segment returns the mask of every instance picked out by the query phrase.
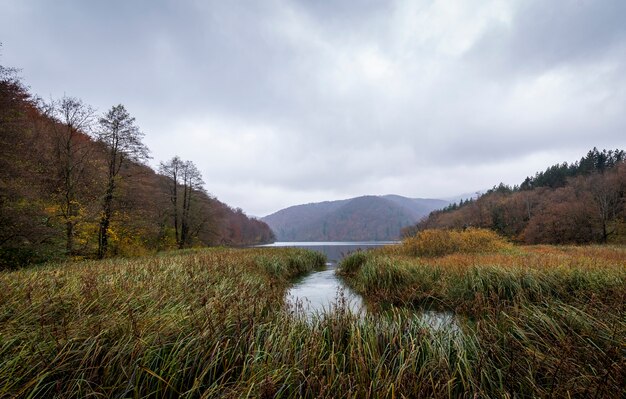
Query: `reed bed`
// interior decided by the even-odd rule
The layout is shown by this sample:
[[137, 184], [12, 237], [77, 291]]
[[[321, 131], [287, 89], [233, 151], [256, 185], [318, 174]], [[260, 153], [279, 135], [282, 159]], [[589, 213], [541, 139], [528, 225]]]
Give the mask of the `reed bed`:
[[[623, 397], [626, 393], [626, 261], [626, 248], [616, 246], [560, 247], [548, 246], [514, 247], [491, 233], [470, 230], [465, 232], [452, 232], [453, 239], [443, 243], [433, 239], [449, 233], [430, 232], [404, 241], [401, 245], [352, 254], [341, 262], [339, 272], [353, 289], [364, 296], [372, 308], [435, 309], [451, 311], [464, 321], [465, 340], [471, 342], [469, 356], [474, 370], [471, 375], [479, 380], [471, 384], [481, 396], [556, 397]], [[449, 242], [478, 242], [475, 248]]]
[[[433, 330], [418, 319], [410, 308], [393, 309], [383, 315], [353, 316], [340, 295], [334, 308], [311, 319], [284, 302], [285, 291], [294, 277], [323, 266], [324, 258], [315, 253], [294, 249], [259, 249], [243, 250], [211, 249], [134, 259], [47, 265], [32, 269], [0, 273], [0, 397], [119, 398], [129, 397], [262, 398], [544, 397], [619, 397], [623, 394], [625, 341], [623, 309], [600, 313], [598, 306], [585, 309], [561, 303], [521, 303], [498, 314], [494, 313], [465, 321], [462, 331]], [[367, 262], [373, 254], [363, 255]]]
[[626, 300], [626, 247], [613, 246], [561, 247], [548, 246], [514, 247], [506, 244], [488, 245], [481, 251], [460, 251], [439, 256], [430, 256], [434, 251], [426, 249], [427, 256], [415, 256], [415, 240], [410, 239], [397, 246], [353, 254], [342, 261], [339, 272], [353, 289], [365, 296], [371, 304], [390, 304], [444, 309], [472, 316], [480, 316], [487, 311], [498, 312], [504, 309], [526, 304], [537, 304], [555, 300], [587, 308], [592, 307], [599, 309], [606, 307], [620, 309]]

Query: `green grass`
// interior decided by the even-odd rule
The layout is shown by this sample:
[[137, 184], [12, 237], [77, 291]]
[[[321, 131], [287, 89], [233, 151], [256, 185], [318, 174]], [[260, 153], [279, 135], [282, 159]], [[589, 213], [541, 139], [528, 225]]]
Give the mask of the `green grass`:
[[[323, 256], [298, 249], [210, 249], [133, 259], [47, 265], [0, 274], [0, 397], [156, 397], [254, 398], [495, 397], [620, 397], [623, 393], [626, 324], [623, 302], [607, 306], [609, 297], [574, 305], [558, 300], [519, 301], [493, 312], [489, 301], [482, 303], [484, 314], [470, 313], [460, 332], [434, 331], [416, 317], [411, 307], [393, 309], [383, 315], [353, 316], [340, 300], [334, 310], [309, 319], [284, 303], [285, 292], [294, 278], [324, 265]], [[362, 254], [350, 259], [352, 279], [369, 263], [388, 270], [369, 272], [381, 278], [367, 282], [372, 291], [362, 291], [369, 300], [377, 292], [393, 293], [393, 286], [406, 295], [421, 284], [434, 291], [439, 280], [424, 280], [426, 274], [412, 270], [413, 258], [394, 258], [399, 255]], [[384, 262], [370, 260], [385, 255]], [[433, 269], [440, 259], [431, 259]]]

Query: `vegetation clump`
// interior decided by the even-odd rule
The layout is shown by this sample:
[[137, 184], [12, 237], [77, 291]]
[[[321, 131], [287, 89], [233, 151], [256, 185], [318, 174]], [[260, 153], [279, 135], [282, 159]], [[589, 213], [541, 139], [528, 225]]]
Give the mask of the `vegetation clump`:
[[401, 251], [408, 255], [415, 256], [435, 257], [455, 253], [478, 253], [495, 252], [503, 249], [510, 248], [510, 244], [491, 230], [485, 229], [470, 228], [465, 230], [455, 230], [429, 229], [420, 231], [414, 236], [403, 239], [402, 244]]
[[298, 249], [257, 249], [245, 250], [210, 249], [184, 251], [146, 258], [44, 265], [36, 268], [0, 273], [0, 397], [178, 397], [218, 396], [226, 392], [244, 392], [234, 388], [239, 383], [261, 383], [270, 373], [265, 373], [257, 382], [245, 369], [254, 363], [259, 367], [277, 352], [263, 353], [284, 331], [284, 322], [278, 322], [283, 308], [283, 298], [290, 279], [324, 265], [324, 258], [318, 254]]
[[554, 247], [544, 246], [516, 248], [498, 239], [481, 248], [506, 248], [503, 252], [462, 252], [448, 253], [449, 245], [444, 245], [446, 255], [417, 257], [403, 245], [393, 248], [371, 251], [360, 256], [358, 268], [352, 266], [355, 262], [352, 255], [343, 260], [339, 267], [339, 272], [356, 291], [366, 296], [369, 302], [402, 304], [420, 307], [434, 306], [474, 316], [479, 315], [487, 309], [496, 311], [528, 303], [540, 304], [553, 299], [586, 306], [608, 306], [626, 296], [626, 249], [619, 247]]

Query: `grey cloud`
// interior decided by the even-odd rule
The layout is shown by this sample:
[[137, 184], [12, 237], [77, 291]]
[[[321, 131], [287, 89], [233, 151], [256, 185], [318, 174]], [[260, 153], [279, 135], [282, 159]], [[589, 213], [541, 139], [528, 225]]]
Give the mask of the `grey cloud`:
[[596, 62], [604, 57], [624, 59], [623, 50], [621, 58], [619, 48], [623, 49], [626, 38], [626, 3], [620, 0], [591, 1], [581, 0], [557, 0], [548, 2], [539, 0], [521, 1], [510, 25], [498, 23], [488, 30], [468, 55], [476, 57], [483, 66], [485, 59], [494, 64], [491, 66], [501, 68], [507, 73], [525, 72], [530, 73], [570, 64]]
[[419, 197], [441, 197], [488, 187], [502, 180], [512, 184], [550, 162], [568, 160], [592, 147], [625, 147], [626, 115], [626, 3], [619, 1], [472, 1], [453, 3], [434, 1], [210, 1], [116, 1], [104, 2], [9, 0], [0, 4], [0, 36], [4, 44], [1, 64], [23, 68], [23, 74], [35, 93], [45, 96], [75, 95], [103, 110], [118, 102], [125, 103], [147, 134], [146, 139], [157, 161], [178, 154], [199, 164], [209, 191], [224, 201], [258, 216], [295, 203], [392, 192]]

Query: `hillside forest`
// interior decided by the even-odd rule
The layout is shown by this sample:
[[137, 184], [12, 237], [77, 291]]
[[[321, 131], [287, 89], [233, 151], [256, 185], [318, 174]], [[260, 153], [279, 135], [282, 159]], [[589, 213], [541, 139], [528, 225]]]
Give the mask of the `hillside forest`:
[[442, 228], [463, 229], [469, 227], [489, 228], [515, 242], [530, 244], [626, 243], [626, 153], [622, 150], [600, 150], [593, 148], [577, 162], [556, 164], [512, 187], [501, 183], [476, 198], [470, 198], [433, 212], [414, 226], [404, 230], [404, 235], [408, 236], [425, 229]]
[[343, 200], [329, 201], [292, 206], [284, 209], [262, 218], [274, 232], [278, 241], [382, 241], [397, 240], [400, 236], [402, 228], [413, 225], [433, 210], [440, 209], [449, 204], [446, 200], [415, 198], [408, 198], [397, 195], [388, 195], [378, 196], [368, 195]]
[[142, 141], [143, 135], [134, 118], [123, 105], [115, 105], [100, 115], [80, 99], [68, 96], [45, 101], [33, 95], [19, 77], [17, 70], [0, 66], [0, 269], [61, 258], [97, 258], [140, 255], [161, 250], [211, 245], [241, 246], [273, 241], [273, 233], [265, 223], [245, 215], [241, 209], [233, 209], [210, 195], [205, 189], [201, 173], [193, 162], [174, 156], [168, 161], [161, 162], [157, 172], [148, 166], [149, 150]]

